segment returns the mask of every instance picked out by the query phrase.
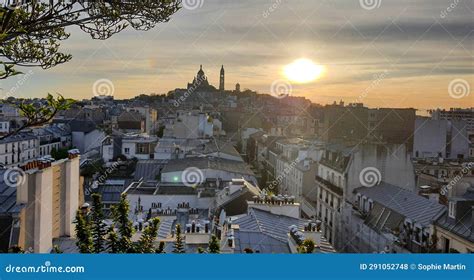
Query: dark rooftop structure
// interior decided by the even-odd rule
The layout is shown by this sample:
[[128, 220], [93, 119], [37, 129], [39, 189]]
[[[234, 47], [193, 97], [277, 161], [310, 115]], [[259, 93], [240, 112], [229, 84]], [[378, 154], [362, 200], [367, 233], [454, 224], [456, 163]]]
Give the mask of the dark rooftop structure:
[[[362, 187], [355, 190], [354, 192], [371, 199], [381, 207], [372, 209], [378, 213], [373, 213], [376, 217], [382, 211], [386, 213], [390, 213], [391, 212], [410, 219], [424, 226], [428, 226], [445, 211], [445, 206], [435, 201], [431, 200], [402, 188], [383, 182], [378, 185], [373, 187]], [[378, 226], [383, 227], [383, 224]], [[385, 209], [390, 211], [383, 211]]]
[[[239, 229], [234, 232], [235, 248], [235, 252], [240, 253], [245, 253], [245, 249], [250, 248], [255, 252], [266, 253], [290, 253], [290, 249], [288, 243], [288, 239], [289, 227], [295, 225], [298, 229], [303, 230], [307, 221], [282, 215], [278, 215], [262, 210], [254, 208], [249, 208], [247, 215], [240, 217], [230, 223], [233, 225], [239, 225]], [[317, 251], [325, 253], [335, 252], [332, 246], [328, 243], [324, 237], [321, 237], [321, 244]]]
[[455, 209], [455, 213], [454, 218], [449, 216], [448, 212], [444, 213], [436, 222], [436, 226], [437, 225], [447, 230], [452, 233], [457, 235], [469, 241], [474, 243], [474, 186], [469, 187], [464, 195], [460, 197], [450, 199], [449, 203], [453, 204], [453, 208]]

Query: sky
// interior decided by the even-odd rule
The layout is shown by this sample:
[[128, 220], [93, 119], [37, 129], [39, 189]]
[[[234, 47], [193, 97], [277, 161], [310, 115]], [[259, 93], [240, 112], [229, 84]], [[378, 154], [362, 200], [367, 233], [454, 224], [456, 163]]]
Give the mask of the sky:
[[[29, 74], [0, 81], [1, 93], [21, 97], [42, 97], [48, 93], [58, 93], [76, 99], [90, 98], [94, 96], [93, 84], [102, 79], [110, 80], [113, 85], [113, 95], [118, 99], [128, 98], [141, 94], [161, 94], [177, 88], [183, 88], [191, 81], [202, 64], [210, 83], [218, 87], [220, 66], [224, 65], [226, 72], [226, 89], [233, 89], [237, 83], [246, 88], [262, 93], [271, 93], [273, 84], [277, 81], [289, 83], [292, 96], [303, 96], [316, 103], [327, 104], [336, 101], [359, 102], [371, 107], [411, 107], [420, 109], [462, 107], [474, 107], [474, 0], [342, 0], [338, 1], [294, 0], [183, 0], [187, 5], [171, 17], [170, 21], [145, 32], [128, 29], [105, 41], [94, 40], [77, 28], [68, 28], [71, 38], [62, 42], [61, 50], [73, 55], [72, 61], [47, 70], [36, 68], [18, 69]], [[303, 84], [287, 81], [283, 73], [284, 66], [300, 58], [309, 59], [325, 68], [324, 74], [315, 81]]]

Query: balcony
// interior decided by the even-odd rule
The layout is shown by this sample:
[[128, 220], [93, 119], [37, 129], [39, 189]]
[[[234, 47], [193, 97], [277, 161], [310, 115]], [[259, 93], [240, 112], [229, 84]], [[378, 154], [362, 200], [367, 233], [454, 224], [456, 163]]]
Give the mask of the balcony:
[[332, 192], [339, 196], [342, 196], [343, 194], [343, 190], [330, 182], [318, 176], [316, 176], [315, 179], [316, 183], [325, 188], [330, 190]]

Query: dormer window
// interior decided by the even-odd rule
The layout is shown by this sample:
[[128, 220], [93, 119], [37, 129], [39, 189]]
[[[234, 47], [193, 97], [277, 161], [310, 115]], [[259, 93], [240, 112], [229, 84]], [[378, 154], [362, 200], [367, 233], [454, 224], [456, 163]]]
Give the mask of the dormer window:
[[449, 202], [448, 216], [451, 218], [455, 219], [456, 215], [456, 202], [452, 201]]

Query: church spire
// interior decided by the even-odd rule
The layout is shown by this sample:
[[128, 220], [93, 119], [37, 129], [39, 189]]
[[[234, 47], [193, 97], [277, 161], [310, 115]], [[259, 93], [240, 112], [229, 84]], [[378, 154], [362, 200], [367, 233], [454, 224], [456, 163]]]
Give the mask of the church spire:
[[225, 72], [223, 64], [220, 71], [220, 80], [219, 89], [220, 91], [224, 91], [225, 89]]

